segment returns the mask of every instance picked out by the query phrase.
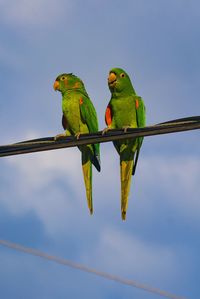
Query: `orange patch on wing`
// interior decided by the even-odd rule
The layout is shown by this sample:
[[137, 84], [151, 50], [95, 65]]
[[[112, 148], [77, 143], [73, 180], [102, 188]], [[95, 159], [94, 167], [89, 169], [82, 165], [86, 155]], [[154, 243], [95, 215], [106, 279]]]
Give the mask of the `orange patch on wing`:
[[105, 114], [105, 121], [108, 126], [111, 124], [112, 120], [112, 113], [111, 108], [108, 104]]
[[76, 82], [73, 87], [74, 88], [80, 88], [80, 86], [79, 82]]
[[136, 105], [136, 109], [140, 108], [139, 107], [139, 100], [137, 98], [135, 104]]
[[83, 103], [83, 98], [80, 98], [79, 102], [81, 106]]

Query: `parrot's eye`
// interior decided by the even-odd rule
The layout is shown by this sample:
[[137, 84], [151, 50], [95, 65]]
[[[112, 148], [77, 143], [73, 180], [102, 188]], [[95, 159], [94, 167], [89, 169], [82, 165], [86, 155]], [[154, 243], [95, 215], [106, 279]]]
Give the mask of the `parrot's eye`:
[[124, 75], [126, 74], [122, 73], [121, 72], [120, 77], [124, 78], [126, 76]]
[[63, 81], [66, 79], [65, 76], [62, 76], [61, 79]]

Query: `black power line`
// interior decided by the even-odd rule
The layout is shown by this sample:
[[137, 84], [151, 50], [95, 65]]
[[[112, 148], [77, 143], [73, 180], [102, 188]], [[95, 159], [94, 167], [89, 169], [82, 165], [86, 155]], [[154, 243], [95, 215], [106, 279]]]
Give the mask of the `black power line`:
[[200, 129], [200, 116], [195, 116], [191, 117], [183, 118], [173, 120], [142, 128], [128, 128], [126, 132], [122, 129], [115, 129], [109, 130], [106, 134], [102, 135], [102, 130], [96, 133], [84, 134], [80, 135], [80, 137], [78, 140], [75, 136], [64, 137], [58, 140], [54, 140], [54, 137], [49, 137], [30, 140], [25, 141], [7, 145], [0, 146], [0, 157], [3, 157], [13, 155], [42, 151], [71, 147], [89, 144], [100, 143], [112, 141], [116, 140], [129, 139], [139, 137], [143, 137], [163, 134], [174, 133], [191, 130]]

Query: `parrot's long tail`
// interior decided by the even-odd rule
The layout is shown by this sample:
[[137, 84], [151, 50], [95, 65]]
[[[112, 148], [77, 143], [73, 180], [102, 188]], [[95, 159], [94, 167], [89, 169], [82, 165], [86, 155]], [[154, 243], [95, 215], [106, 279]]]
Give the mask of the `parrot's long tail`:
[[126, 213], [128, 206], [128, 198], [130, 190], [131, 181], [133, 168], [134, 163], [133, 159], [126, 161], [128, 160], [124, 160], [120, 159], [120, 166], [121, 184], [121, 214], [122, 220], [125, 220], [126, 218]]
[[82, 167], [86, 192], [87, 201], [89, 210], [90, 210], [90, 214], [93, 214], [93, 209], [92, 192], [92, 164], [90, 158], [90, 152], [86, 149], [82, 151]]

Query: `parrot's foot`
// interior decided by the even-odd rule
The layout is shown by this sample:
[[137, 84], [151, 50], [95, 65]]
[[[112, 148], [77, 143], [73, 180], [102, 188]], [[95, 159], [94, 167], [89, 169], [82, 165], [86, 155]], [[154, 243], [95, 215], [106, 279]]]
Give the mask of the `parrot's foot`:
[[125, 222], [126, 218], [126, 211], [122, 211], [121, 214], [122, 221], [123, 219]]
[[106, 128], [102, 130], [102, 135], [106, 134], [110, 129], [111, 128], [107, 127]]
[[63, 133], [56, 135], [54, 138], [55, 141], [63, 138], [64, 137], [66, 137], [66, 133]]
[[78, 140], [80, 138], [81, 132], [79, 132], [75, 134], [75, 136], [77, 139]]
[[122, 128], [124, 131], [124, 133], [126, 133], [128, 128], [132, 128], [129, 126], [125, 126]]

